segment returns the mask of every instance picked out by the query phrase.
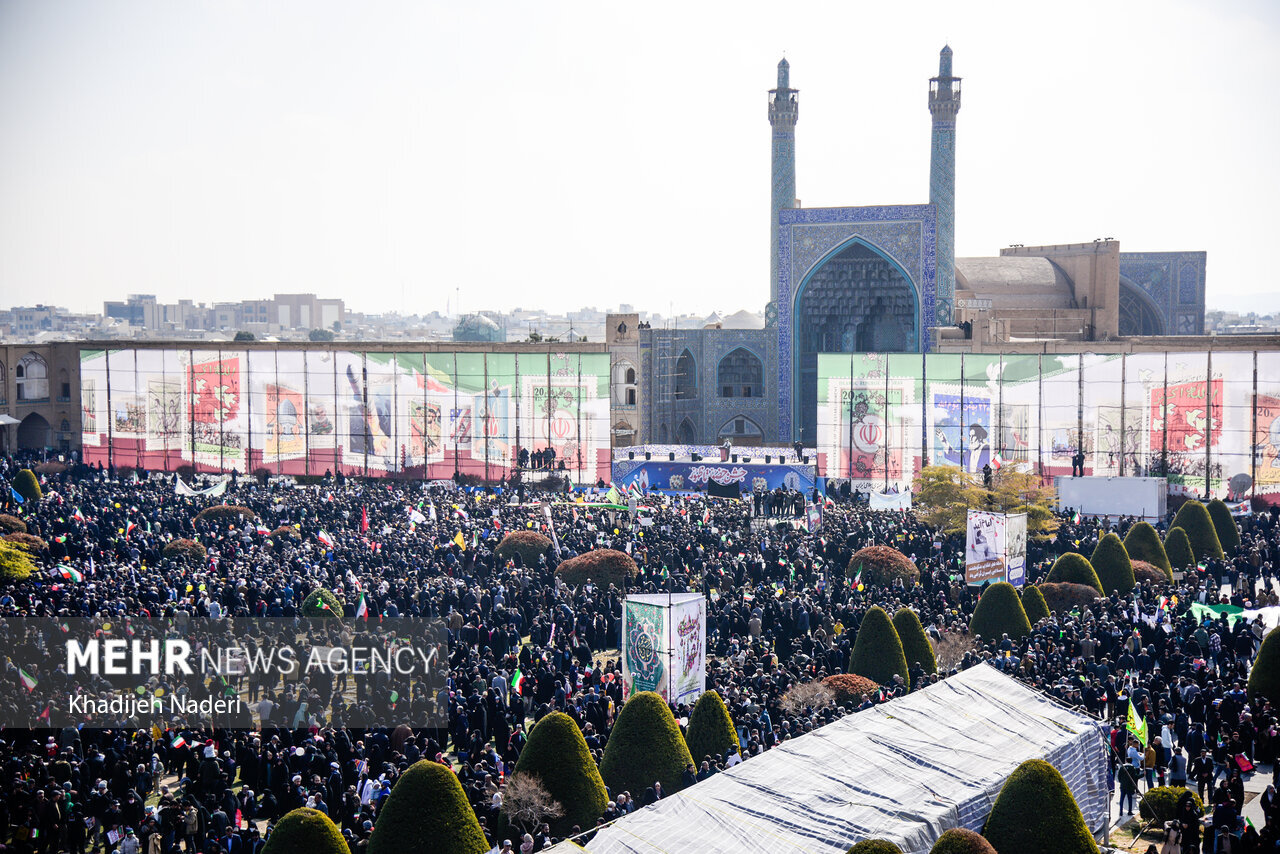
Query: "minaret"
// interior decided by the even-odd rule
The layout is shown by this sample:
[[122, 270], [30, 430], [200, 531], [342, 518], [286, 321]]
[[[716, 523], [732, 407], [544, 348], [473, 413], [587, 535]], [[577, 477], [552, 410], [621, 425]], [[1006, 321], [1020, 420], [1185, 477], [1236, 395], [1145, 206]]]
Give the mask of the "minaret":
[[954, 214], [955, 210], [955, 141], [956, 119], [961, 99], [960, 78], [952, 76], [952, 49], [945, 45], [940, 54], [939, 75], [930, 79], [929, 108], [932, 118], [931, 164], [930, 171], [930, 202], [936, 209], [936, 325], [947, 326], [952, 324], [955, 284]]
[[777, 316], [779, 245], [779, 232], [778, 215], [780, 210], [794, 207], [796, 196], [795, 163], [795, 127], [798, 117], [798, 91], [789, 87], [789, 64], [784, 57], [777, 66], [777, 88], [769, 91], [768, 117], [772, 128], [772, 172], [770, 216], [770, 301], [765, 313], [770, 326], [775, 325]]

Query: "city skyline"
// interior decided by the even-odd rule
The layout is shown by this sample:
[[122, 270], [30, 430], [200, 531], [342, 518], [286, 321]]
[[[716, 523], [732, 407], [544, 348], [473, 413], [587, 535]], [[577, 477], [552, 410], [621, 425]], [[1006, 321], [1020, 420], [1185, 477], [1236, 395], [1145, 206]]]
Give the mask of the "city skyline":
[[1278, 302], [1263, 254], [1275, 220], [1267, 201], [1279, 173], [1269, 150], [1280, 120], [1259, 106], [1280, 12], [1266, 3], [1133, 5], [1076, 7], [1074, 15], [1010, 4], [977, 15], [939, 4], [909, 11], [810, 4], [779, 18], [771, 5], [745, 5], [730, 20], [708, 9], [649, 8], [644, 15], [564, 4], [479, 10], [430, 4], [355, 10], [335, 4], [258, 7], [14, 2], [0, 14], [0, 226], [0, 277], [7, 304], [53, 303], [78, 311], [99, 311], [104, 294], [153, 293], [164, 302], [253, 299], [264, 293], [310, 292], [341, 297], [360, 312], [502, 311], [537, 304], [555, 312], [627, 302], [652, 313], [762, 312], [768, 297], [768, 133], [764, 98], [784, 51], [804, 104], [797, 130], [798, 195], [807, 207], [927, 201], [929, 124], [925, 95], [942, 44], [951, 43], [966, 95], [957, 133], [957, 255], [996, 255], [1001, 247], [1117, 237], [1126, 251], [1207, 250], [1208, 308], [1273, 310]]

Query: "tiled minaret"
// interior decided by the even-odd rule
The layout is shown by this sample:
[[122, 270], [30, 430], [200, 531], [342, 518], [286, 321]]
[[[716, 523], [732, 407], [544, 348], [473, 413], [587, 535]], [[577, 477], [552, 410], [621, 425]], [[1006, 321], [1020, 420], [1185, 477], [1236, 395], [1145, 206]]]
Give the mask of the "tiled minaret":
[[932, 118], [930, 181], [930, 202], [936, 208], [936, 322], [939, 327], [953, 324], [955, 280], [954, 216], [955, 212], [955, 142], [956, 118], [961, 102], [960, 78], [952, 76], [952, 49], [945, 45], [940, 54], [939, 75], [930, 79], [929, 108]]
[[768, 115], [772, 130], [772, 174], [770, 216], [770, 301], [765, 313], [770, 326], [775, 325], [777, 316], [779, 245], [779, 233], [778, 214], [781, 209], [794, 207], [796, 195], [795, 162], [795, 127], [798, 117], [798, 91], [789, 87], [789, 64], [784, 57], [777, 66], [777, 88], [769, 91]]

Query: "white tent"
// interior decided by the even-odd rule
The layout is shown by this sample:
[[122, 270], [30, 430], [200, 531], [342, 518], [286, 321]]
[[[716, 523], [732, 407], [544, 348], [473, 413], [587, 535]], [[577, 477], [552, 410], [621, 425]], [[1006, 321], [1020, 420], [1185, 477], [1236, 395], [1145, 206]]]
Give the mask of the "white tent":
[[957, 826], [980, 831], [1005, 779], [1024, 760], [1042, 757], [1061, 771], [1094, 834], [1100, 837], [1108, 821], [1107, 741], [1097, 721], [1067, 709], [1038, 692], [988, 666], [978, 666], [915, 693], [840, 720], [795, 739], [609, 825], [587, 847], [589, 854], [768, 853], [843, 854], [854, 841], [881, 837], [895, 842], [908, 854], [927, 854], [941, 832]]

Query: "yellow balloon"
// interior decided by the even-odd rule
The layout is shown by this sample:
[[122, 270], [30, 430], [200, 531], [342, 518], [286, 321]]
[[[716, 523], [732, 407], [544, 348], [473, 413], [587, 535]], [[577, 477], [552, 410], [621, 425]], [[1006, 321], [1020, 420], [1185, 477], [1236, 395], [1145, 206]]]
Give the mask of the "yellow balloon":
[[186, 592], [190, 592], [193, 590], [193, 586], [191, 583], [187, 583], [189, 584], [186, 584]]
[[114, 508], [117, 509], [118, 509], [122, 506], [118, 502], [114, 504]]
[[614, 529], [614, 534], [616, 535], [620, 533], [619, 529], [617, 528]]
[[108, 622], [103, 624], [103, 630], [108, 632], [111, 631], [112, 625], [112, 624]]
[[165, 694], [165, 689], [162, 687], [160, 687], [155, 690], [154, 695], [157, 697], [163, 697]]

